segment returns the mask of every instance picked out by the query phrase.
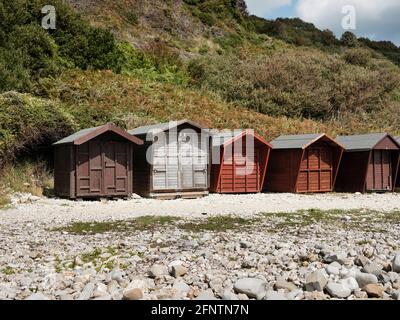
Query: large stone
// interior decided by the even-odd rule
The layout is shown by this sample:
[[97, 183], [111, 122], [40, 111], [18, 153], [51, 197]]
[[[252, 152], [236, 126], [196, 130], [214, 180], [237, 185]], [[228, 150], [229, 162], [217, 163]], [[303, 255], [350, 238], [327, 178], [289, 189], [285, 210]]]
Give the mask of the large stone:
[[374, 262], [372, 262], [367, 264], [363, 267], [362, 271], [366, 273], [373, 274], [377, 276], [382, 272], [383, 267]]
[[284, 289], [290, 292], [291, 291], [298, 289], [296, 285], [290, 282], [286, 281], [282, 279], [278, 279], [275, 284], [274, 287], [276, 290], [283, 289]]
[[357, 281], [360, 288], [362, 288], [369, 284], [377, 284], [378, 282], [378, 280], [376, 276], [372, 274], [363, 273], [359, 272], [361, 273], [357, 273], [355, 277]]
[[384, 288], [376, 284], [372, 283], [363, 287], [363, 291], [365, 291], [368, 295], [369, 297], [376, 298], [383, 298]]
[[224, 300], [239, 300], [238, 296], [233, 292], [229, 290], [225, 289], [221, 297], [223, 301]]
[[366, 257], [364, 255], [360, 255], [355, 258], [354, 263], [355, 265], [363, 267], [370, 263], [370, 260]]
[[338, 282], [344, 287], [347, 288], [352, 292], [353, 292], [358, 289], [359, 289], [359, 287], [358, 283], [355, 278], [351, 277], [347, 277], [349, 278], [342, 279]]
[[326, 272], [330, 275], [339, 275], [340, 273], [341, 265], [336, 261], [333, 262], [329, 264], [329, 265], [325, 267]]
[[393, 272], [395, 272], [400, 273], [400, 252], [398, 255], [397, 253], [392, 262], [392, 268]]
[[255, 278], [243, 278], [238, 280], [237, 280], [235, 284], [234, 285], [234, 290], [238, 293], [243, 293], [247, 295], [248, 297], [253, 298], [259, 300], [263, 299], [266, 294], [266, 288], [267, 282], [263, 280]]
[[133, 288], [135, 289], [125, 289], [123, 292], [123, 299], [126, 300], [139, 300], [143, 298], [143, 294], [142, 290], [138, 288]]
[[149, 269], [148, 273], [149, 277], [154, 278], [159, 278], [163, 276], [168, 275], [168, 267], [164, 265], [159, 264], [155, 264]]
[[183, 281], [178, 279], [174, 282], [173, 286], [173, 290], [174, 289], [183, 294], [188, 294], [191, 290], [190, 286]]
[[143, 293], [147, 293], [149, 288], [148, 284], [145, 280], [141, 279], [137, 278], [139, 279], [134, 279], [130, 282], [126, 288], [127, 289], [133, 289], [137, 288], [142, 290]]
[[349, 288], [345, 287], [343, 284], [339, 283], [330, 282], [326, 285], [326, 289], [327, 291], [332, 297], [337, 298], [346, 298], [350, 296], [352, 292]]
[[25, 300], [50, 300], [50, 298], [44, 294], [39, 292], [37, 293], [35, 293], [26, 298]]
[[326, 263], [339, 262], [337, 263], [343, 264], [346, 262], [347, 254], [346, 252], [336, 252], [338, 253], [327, 254], [325, 257], [324, 255], [324, 260]]
[[216, 298], [212, 290], [210, 289], [202, 291], [201, 291], [195, 300], [216, 300]]
[[306, 291], [323, 291], [328, 281], [327, 276], [319, 270], [317, 270], [308, 274], [306, 277], [305, 287]]
[[78, 300], [89, 300], [92, 296], [93, 293], [95, 289], [95, 284], [93, 283], [88, 283], [83, 289], [78, 298]]
[[282, 293], [272, 290], [268, 290], [265, 295], [264, 300], [288, 300]]
[[396, 291], [392, 293], [392, 298], [395, 300], [400, 300], [400, 290]]
[[185, 266], [181, 265], [175, 265], [171, 267], [171, 274], [176, 278], [184, 276], [188, 271], [188, 270]]

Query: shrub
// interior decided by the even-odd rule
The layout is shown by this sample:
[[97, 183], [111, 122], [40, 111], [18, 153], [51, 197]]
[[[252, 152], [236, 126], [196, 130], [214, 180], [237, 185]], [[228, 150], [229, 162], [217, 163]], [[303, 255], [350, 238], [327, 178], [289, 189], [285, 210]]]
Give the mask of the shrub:
[[66, 135], [71, 133], [76, 127], [74, 122], [70, 115], [64, 111], [58, 104], [44, 99], [34, 98], [29, 95], [12, 92], [8, 92], [0, 95], [0, 162], [2, 165], [13, 160], [21, 153], [28, 150], [35, 151], [36, 146], [44, 145], [51, 149], [51, 143]]
[[347, 63], [360, 66], [365, 67], [369, 64], [372, 58], [372, 55], [370, 51], [366, 49], [359, 48], [356, 48], [352, 49], [347, 49], [343, 56], [345, 60]]

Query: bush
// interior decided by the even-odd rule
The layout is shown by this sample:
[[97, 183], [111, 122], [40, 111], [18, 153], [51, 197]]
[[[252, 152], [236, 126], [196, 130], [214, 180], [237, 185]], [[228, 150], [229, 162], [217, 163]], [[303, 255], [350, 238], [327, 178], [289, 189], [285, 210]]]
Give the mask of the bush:
[[366, 49], [359, 48], [355, 48], [355, 49], [347, 49], [343, 56], [346, 62], [350, 64], [365, 67], [369, 64], [372, 58], [372, 55], [370, 51]]
[[13, 160], [20, 154], [29, 150], [35, 152], [35, 148], [41, 145], [51, 148], [51, 144], [64, 136], [73, 132], [76, 126], [71, 116], [67, 113], [56, 103], [50, 101], [32, 97], [25, 94], [19, 94], [15, 92], [9, 92], [0, 95], [0, 163], [2, 165]]
[[390, 63], [384, 64], [370, 61], [370, 69], [362, 68], [357, 65], [349, 65], [339, 58], [327, 55], [319, 51], [301, 50], [297, 49], [293, 50], [275, 52], [270, 55], [257, 58], [241, 59], [235, 55], [196, 60], [189, 64], [188, 71], [194, 82], [204, 89], [213, 91], [219, 94], [226, 100], [271, 116], [303, 117], [321, 120], [327, 120], [334, 119], [346, 112], [357, 113], [362, 111], [371, 112], [382, 109], [390, 98], [390, 93], [400, 85], [399, 75], [396, 68]]

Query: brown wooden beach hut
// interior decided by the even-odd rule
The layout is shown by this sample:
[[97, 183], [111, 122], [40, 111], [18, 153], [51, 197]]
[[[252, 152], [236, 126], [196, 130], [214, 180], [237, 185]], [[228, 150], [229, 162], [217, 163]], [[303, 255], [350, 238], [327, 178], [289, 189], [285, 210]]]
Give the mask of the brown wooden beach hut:
[[188, 120], [177, 121], [146, 126], [140, 127], [130, 131], [128, 133], [145, 141], [145, 145], [135, 148], [134, 157], [135, 168], [134, 175], [134, 186], [135, 192], [143, 196], [162, 199], [171, 199], [179, 197], [186, 198], [193, 198], [203, 196], [208, 194], [209, 184], [209, 132], [200, 125]]
[[54, 170], [55, 188], [55, 192], [56, 196], [71, 198], [126, 197], [132, 194], [132, 176], [133, 166], [132, 157], [133, 145], [142, 145], [143, 141], [130, 135], [125, 131], [111, 124], [107, 124], [102, 126], [82, 130], [55, 143], [55, 166]]
[[282, 136], [271, 142], [273, 147], [270, 158], [267, 171], [267, 177], [265, 185], [265, 190], [269, 192], [294, 192], [301, 193], [332, 192], [334, 186], [339, 166], [343, 152], [343, 147], [334, 140], [325, 134], [309, 134], [305, 135], [294, 135]]
[[211, 173], [211, 182], [210, 191], [218, 193], [257, 193], [262, 191], [270, 152], [272, 146], [260, 136], [256, 134], [251, 130], [245, 130], [243, 131], [234, 131], [215, 133], [212, 137], [212, 157], [213, 159]]
[[400, 145], [393, 137], [385, 133], [375, 133], [373, 134], [346, 136], [341, 136], [337, 137], [337, 141], [344, 145], [345, 150], [336, 185], [336, 191], [341, 192], [393, 192], [396, 181], [399, 159], [399, 155]]

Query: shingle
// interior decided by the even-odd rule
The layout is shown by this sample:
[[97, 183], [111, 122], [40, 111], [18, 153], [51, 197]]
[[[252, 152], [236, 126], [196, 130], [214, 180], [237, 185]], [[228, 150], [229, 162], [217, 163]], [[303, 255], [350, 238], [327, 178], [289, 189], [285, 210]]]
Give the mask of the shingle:
[[104, 126], [99, 126], [97, 127], [96, 127], [84, 129], [73, 134], [55, 143], [54, 144], [54, 145], [58, 145], [65, 144], [73, 143], [80, 138]]
[[346, 136], [339, 136], [335, 139], [344, 146], [346, 150], [355, 151], [371, 150], [372, 149], [383, 139], [388, 135], [385, 133], [375, 133], [373, 134], [358, 135]]
[[283, 135], [272, 141], [271, 143], [274, 149], [302, 149], [306, 147], [311, 143], [315, 141], [324, 136], [324, 134], [305, 134], [303, 135]]

